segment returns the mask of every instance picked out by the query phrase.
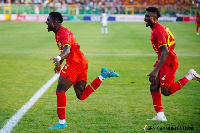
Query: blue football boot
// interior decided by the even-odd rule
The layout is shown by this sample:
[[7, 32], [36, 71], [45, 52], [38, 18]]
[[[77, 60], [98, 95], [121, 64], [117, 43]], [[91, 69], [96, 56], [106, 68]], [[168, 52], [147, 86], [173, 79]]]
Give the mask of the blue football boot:
[[101, 71], [101, 76], [104, 78], [117, 77], [119, 77], [119, 74], [115, 72], [104, 67], [103, 67]]
[[66, 122], [63, 124], [58, 123], [56, 126], [49, 127], [49, 129], [62, 129], [67, 128], [67, 126]]

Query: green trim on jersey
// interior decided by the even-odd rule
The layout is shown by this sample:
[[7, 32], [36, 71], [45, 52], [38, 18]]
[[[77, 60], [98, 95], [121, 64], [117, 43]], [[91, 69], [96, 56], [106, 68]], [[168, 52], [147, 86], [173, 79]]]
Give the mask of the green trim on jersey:
[[157, 48], [161, 48], [161, 47], [166, 45], [168, 44], [164, 44], [160, 46]]

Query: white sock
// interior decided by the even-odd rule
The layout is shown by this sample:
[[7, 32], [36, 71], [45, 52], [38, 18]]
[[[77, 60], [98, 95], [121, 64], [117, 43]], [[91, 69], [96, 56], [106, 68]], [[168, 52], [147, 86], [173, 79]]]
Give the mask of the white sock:
[[185, 76], [188, 80], [192, 80], [193, 76], [194, 75], [188, 74], [189, 75]]
[[66, 122], [65, 119], [61, 120], [59, 118], [59, 123], [62, 124], [64, 124]]
[[165, 112], [158, 112], [157, 115], [159, 118], [163, 118], [165, 116], [164, 113]]
[[186, 75], [188, 76], [184, 76], [189, 80], [192, 80], [192, 76], [190, 75]]
[[106, 78], [104, 78], [100, 75], [99, 77], [100, 81], [102, 81]]

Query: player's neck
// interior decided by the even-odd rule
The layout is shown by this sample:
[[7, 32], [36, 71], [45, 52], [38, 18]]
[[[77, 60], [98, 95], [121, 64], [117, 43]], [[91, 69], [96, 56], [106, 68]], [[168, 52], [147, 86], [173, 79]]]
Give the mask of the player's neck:
[[61, 26], [61, 24], [58, 24], [53, 31], [55, 34], [58, 32]]
[[152, 30], [153, 28], [154, 27], [156, 23], [159, 23], [157, 21], [149, 27], [151, 27]]

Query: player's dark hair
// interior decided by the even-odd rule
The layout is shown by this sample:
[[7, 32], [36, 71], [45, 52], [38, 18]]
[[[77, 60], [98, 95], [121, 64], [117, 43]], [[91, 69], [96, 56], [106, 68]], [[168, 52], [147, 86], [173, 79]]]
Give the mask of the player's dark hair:
[[146, 10], [147, 11], [151, 12], [156, 13], [157, 17], [157, 20], [160, 16], [160, 12], [158, 8], [154, 7], [150, 7], [146, 8]]
[[60, 23], [64, 22], [63, 21], [63, 17], [61, 13], [57, 12], [50, 12], [49, 15], [51, 15], [53, 19], [54, 19]]

